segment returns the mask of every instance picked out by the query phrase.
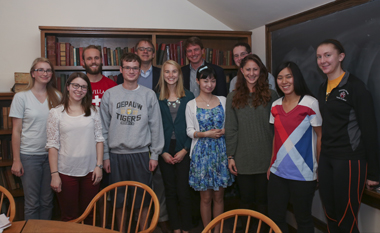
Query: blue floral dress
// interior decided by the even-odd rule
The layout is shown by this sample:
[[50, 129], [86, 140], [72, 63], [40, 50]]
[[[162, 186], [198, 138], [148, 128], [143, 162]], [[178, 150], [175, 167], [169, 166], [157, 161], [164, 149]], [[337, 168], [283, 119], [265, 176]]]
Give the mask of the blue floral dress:
[[[226, 150], [225, 137], [223, 136], [217, 139], [209, 138], [199, 138], [192, 152], [189, 177], [189, 185], [197, 191], [206, 191], [207, 189], [211, 189], [218, 191], [220, 186], [224, 188], [231, 185], [234, 181], [234, 176], [229, 172], [228, 165], [228, 160]], [[222, 129], [224, 121], [224, 111], [222, 105], [220, 104], [212, 109], [197, 108], [196, 116], [200, 127], [200, 132], [204, 132], [213, 129]]]

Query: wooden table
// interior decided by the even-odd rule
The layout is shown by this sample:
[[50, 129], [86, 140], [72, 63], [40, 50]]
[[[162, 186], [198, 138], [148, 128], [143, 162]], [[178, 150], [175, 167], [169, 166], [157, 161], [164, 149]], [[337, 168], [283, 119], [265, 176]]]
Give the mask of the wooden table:
[[108, 229], [104, 229], [99, 227], [95, 227], [88, 225], [81, 224], [68, 222], [57, 221], [45, 220], [28, 220], [27, 222], [23, 221], [17, 222], [13, 222], [11, 227], [3, 231], [6, 233], [38, 233], [42, 233], [46, 232], [47, 233], [70, 232], [83, 233], [87, 232], [102, 233], [108, 233], [115, 232]]

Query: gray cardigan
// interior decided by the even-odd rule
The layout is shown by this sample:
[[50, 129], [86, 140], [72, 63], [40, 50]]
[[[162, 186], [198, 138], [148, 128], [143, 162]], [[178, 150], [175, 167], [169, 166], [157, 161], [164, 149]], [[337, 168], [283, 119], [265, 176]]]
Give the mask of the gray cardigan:
[[232, 101], [235, 91], [230, 93], [227, 97], [226, 108], [225, 134], [226, 142], [227, 156], [235, 156], [235, 163], [239, 174], [245, 174], [243, 175], [266, 173], [269, 167], [272, 153], [272, 147], [274, 132], [273, 126], [269, 122], [270, 112], [272, 104], [278, 97], [275, 91], [271, 90], [271, 99], [265, 107], [261, 105], [256, 108], [248, 106], [238, 109], [232, 108]]

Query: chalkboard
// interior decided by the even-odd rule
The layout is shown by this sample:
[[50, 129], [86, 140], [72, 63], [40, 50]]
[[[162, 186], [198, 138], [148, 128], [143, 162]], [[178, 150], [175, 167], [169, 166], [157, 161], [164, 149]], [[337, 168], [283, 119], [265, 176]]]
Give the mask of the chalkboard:
[[316, 49], [319, 43], [326, 39], [331, 38], [339, 40], [346, 50], [346, 56], [343, 63], [343, 69], [348, 71], [358, 77], [364, 82], [371, 93], [374, 101], [378, 130], [380, 134], [380, 12], [380, 0], [375, 0], [354, 7], [291, 26], [271, 32], [272, 58], [272, 71], [275, 72], [277, 67], [284, 61], [293, 61], [299, 66], [311, 91], [316, 94], [320, 85], [327, 77], [319, 70], [316, 60]]

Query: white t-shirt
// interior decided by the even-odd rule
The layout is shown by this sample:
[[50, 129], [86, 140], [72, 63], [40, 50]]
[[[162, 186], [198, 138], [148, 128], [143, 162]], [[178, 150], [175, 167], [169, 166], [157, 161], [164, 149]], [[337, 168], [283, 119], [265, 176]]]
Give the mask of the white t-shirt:
[[91, 115], [85, 118], [84, 114], [78, 116], [69, 116], [66, 111], [62, 111], [64, 106], [60, 105], [50, 110], [47, 127], [47, 141], [46, 148], [56, 148], [58, 151], [58, 171], [63, 174], [78, 177], [82, 177], [93, 171], [96, 165], [97, 160], [96, 145], [97, 142], [104, 142], [100, 117], [99, 110], [95, 111], [91, 110]]
[[46, 98], [43, 104], [35, 97], [31, 90], [16, 93], [12, 102], [9, 116], [22, 119], [22, 127], [21, 138], [20, 153], [30, 155], [40, 155], [48, 153], [45, 148], [47, 136], [46, 135], [46, 124], [49, 112], [48, 102]]

